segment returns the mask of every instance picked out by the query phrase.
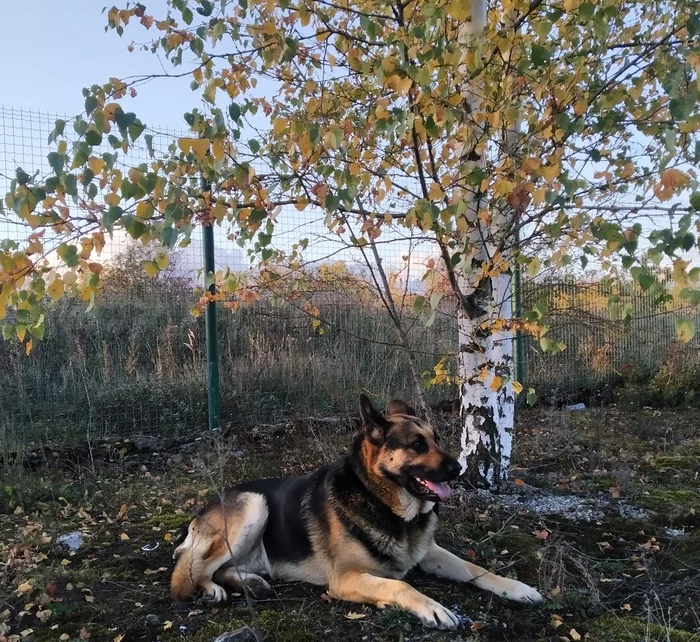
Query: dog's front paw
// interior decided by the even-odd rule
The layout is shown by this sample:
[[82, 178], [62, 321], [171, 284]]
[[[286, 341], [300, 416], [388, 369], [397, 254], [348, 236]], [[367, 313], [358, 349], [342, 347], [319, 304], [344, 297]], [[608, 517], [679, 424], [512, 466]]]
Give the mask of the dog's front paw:
[[503, 586], [502, 596], [507, 599], [525, 604], [538, 604], [542, 602], [544, 598], [536, 589], [516, 580], [507, 580], [507, 584]]
[[432, 628], [447, 629], [453, 629], [460, 625], [459, 617], [451, 611], [432, 599], [426, 598], [425, 602], [418, 608], [414, 611], [424, 625]]
[[215, 603], [222, 602], [227, 600], [227, 593], [222, 587], [212, 582], [204, 588], [204, 594], [200, 601], [203, 603]]

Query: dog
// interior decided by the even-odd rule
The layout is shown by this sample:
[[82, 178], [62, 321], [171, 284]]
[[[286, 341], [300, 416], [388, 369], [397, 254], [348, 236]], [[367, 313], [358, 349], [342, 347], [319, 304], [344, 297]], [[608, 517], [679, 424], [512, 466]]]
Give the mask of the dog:
[[173, 554], [176, 561], [171, 583], [171, 596], [180, 603], [201, 592], [206, 601], [218, 602], [228, 599], [224, 585], [259, 598], [272, 590], [263, 575], [275, 580], [308, 582], [326, 587], [332, 598], [382, 607], [393, 606], [412, 612], [427, 626], [450, 629], [460, 624], [456, 614], [402, 580], [415, 567], [441, 578], [467, 583], [520, 603], [537, 604], [543, 599], [537, 590], [517, 580], [501, 577], [460, 558], [437, 545], [434, 539], [439, 503], [450, 496], [449, 482], [457, 478], [462, 470], [458, 461], [440, 448], [437, 432], [403, 401], [393, 400], [384, 415], [364, 394], [359, 398], [362, 426], [348, 453], [335, 463], [300, 477], [245, 482], [223, 493], [190, 522], [186, 537]]

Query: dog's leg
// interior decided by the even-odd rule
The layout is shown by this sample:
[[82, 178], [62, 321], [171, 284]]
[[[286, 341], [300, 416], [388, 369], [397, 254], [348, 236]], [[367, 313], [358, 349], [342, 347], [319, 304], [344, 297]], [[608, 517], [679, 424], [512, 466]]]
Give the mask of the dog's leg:
[[350, 572], [337, 577], [332, 577], [329, 586], [329, 595], [335, 598], [358, 603], [366, 603], [375, 605], [381, 608], [391, 605], [413, 612], [426, 626], [448, 629], [453, 629], [459, 625], [459, 620], [452, 612], [434, 600], [424, 595], [403, 581], [382, 578], [366, 573]]
[[444, 578], [459, 582], [469, 582], [484, 590], [492, 592], [508, 599], [527, 604], [534, 604], [542, 602], [543, 598], [537, 590], [521, 582], [496, 575], [478, 566], [463, 560], [433, 542], [424, 559], [420, 562], [419, 567], [426, 572]]

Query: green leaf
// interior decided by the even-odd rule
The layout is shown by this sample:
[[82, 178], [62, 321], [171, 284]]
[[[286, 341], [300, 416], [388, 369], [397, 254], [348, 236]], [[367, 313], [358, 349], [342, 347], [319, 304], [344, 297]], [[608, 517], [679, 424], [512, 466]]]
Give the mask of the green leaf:
[[253, 139], [249, 139], [249, 145], [250, 149], [253, 154], [257, 154], [260, 150], [260, 144], [257, 140]]
[[533, 388], [529, 388], [526, 397], [527, 404], [531, 406], [535, 405], [537, 401], [537, 396], [535, 391]]
[[151, 134], [146, 134], [144, 137], [150, 157], [153, 158], [155, 154], [154, 152], [153, 143], [153, 135]]
[[200, 0], [201, 5], [202, 6], [196, 9], [197, 13], [205, 17], [207, 17], [211, 15], [213, 11], [214, 7], [213, 3], [208, 0]]
[[700, 211], [700, 192], [694, 192], [690, 197], [690, 204], [695, 210]]
[[700, 34], [700, 13], [694, 13], [688, 20], [686, 24], [687, 29], [690, 36], [695, 36]]
[[65, 263], [67, 267], [76, 267], [79, 263], [78, 251], [76, 246], [63, 243], [57, 248], [57, 253], [60, 259]]
[[420, 295], [416, 297], [413, 305], [413, 309], [415, 313], [419, 315], [422, 311], [425, 305], [425, 297]]
[[47, 159], [49, 164], [54, 171], [56, 175], [60, 175], [62, 173], [65, 161], [64, 157], [56, 152], [52, 152], [47, 155]]
[[695, 334], [695, 325], [693, 321], [689, 319], [676, 319], [675, 326], [676, 334], [679, 340], [684, 343], [690, 342]]
[[15, 330], [15, 326], [10, 324], [5, 323], [2, 327], [2, 333], [3, 339], [7, 341], [14, 337], [16, 332]]
[[162, 241], [164, 245], [171, 248], [175, 245], [177, 238], [178, 234], [176, 229], [172, 227], [164, 227], [162, 235]]
[[103, 223], [106, 229], [111, 232], [113, 227], [114, 223], [120, 219], [123, 213], [122, 207], [116, 206], [111, 206], [104, 215], [103, 219]]
[[241, 109], [238, 104], [234, 102], [229, 107], [229, 114], [234, 122], [238, 122], [241, 116]]
[[138, 139], [145, 129], [145, 125], [142, 124], [140, 120], [136, 119], [128, 127], [128, 133], [132, 141], [136, 141]]
[[531, 52], [531, 62], [534, 67], [539, 67], [545, 65], [549, 60], [550, 56], [550, 52], [546, 48], [541, 46], [537, 44], [533, 44]]
[[94, 129], [89, 129], [85, 134], [85, 142], [92, 146], [100, 145], [102, 142], [102, 134]]
[[73, 174], [65, 174], [64, 185], [67, 194], [73, 196], [77, 196], [77, 177]]
[[93, 96], [86, 96], [84, 105], [86, 113], [89, 117], [96, 108], [98, 104], [97, 99]]

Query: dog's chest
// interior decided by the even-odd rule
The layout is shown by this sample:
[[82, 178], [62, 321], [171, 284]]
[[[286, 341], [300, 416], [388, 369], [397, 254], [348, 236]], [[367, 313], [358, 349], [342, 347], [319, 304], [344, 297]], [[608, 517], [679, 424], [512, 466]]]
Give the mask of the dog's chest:
[[436, 515], [431, 512], [430, 514], [420, 515], [411, 523], [404, 522], [393, 529], [372, 528], [370, 536], [388, 576], [401, 577], [417, 565], [425, 556], [432, 542], [436, 523]]

